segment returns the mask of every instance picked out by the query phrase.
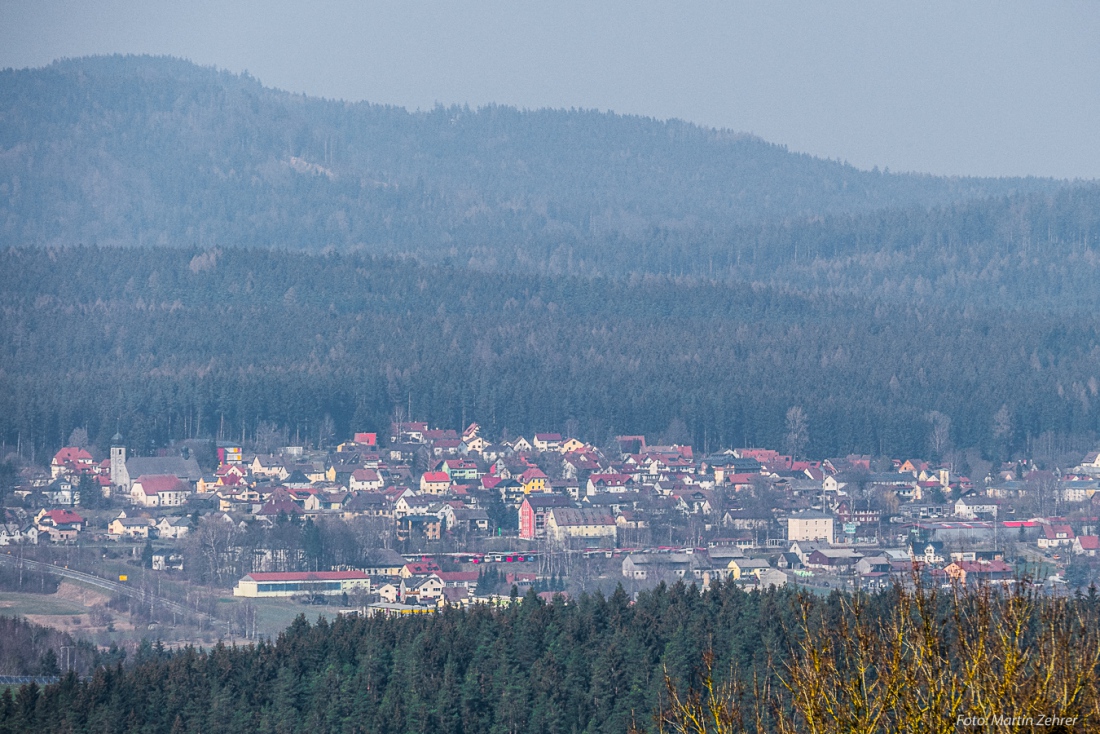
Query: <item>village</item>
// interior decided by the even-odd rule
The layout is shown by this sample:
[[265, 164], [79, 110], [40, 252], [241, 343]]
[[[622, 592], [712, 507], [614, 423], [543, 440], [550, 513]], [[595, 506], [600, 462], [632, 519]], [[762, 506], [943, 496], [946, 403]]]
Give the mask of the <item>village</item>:
[[[1099, 561], [1100, 453], [1091, 453], [1070, 470], [1046, 469], [1024, 460], [993, 466], [980, 479], [955, 474], [947, 463], [856, 455], [810, 461], [762, 448], [736, 448], [700, 455], [689, 445], [649, 445], [644, 436], [617, 436], [612, 446], [602, 448], [554, 432], [491, 442], [475, 422], [460, 431], [395, 420], [386, 436], [362, 432], [326, 451], [290, 445], [270, 453], [249, 452], [240, 444], [220, 442], [205, 453], [193, 442], [145, 456], [130, 456], [120, 434], [104, 456], [75, 445], [57, 451], [48, 468], [24, 465], [4, 508], [0, 551], [10, 562], [16, 549], [39, 546], [103, 548], [102, 558], [128, 558], [154, 575], [181, 578], [246, 599], [288, 599], [303, 604], [334, 604], [346, 613], [403, 615], [474, 603], [503, 603], [532, 591], [550, 599], [621, 586], [631, 593], [663, 583], [734, 583], [750, 590], [791, 584], [821, 591], [883, 588], [896, 582], [943, 585], [1011, 582], [1023, 578], [1055, 595], [1090, 585]], [[294, 528], [302, 542], [279, 542], [281, 528]]]

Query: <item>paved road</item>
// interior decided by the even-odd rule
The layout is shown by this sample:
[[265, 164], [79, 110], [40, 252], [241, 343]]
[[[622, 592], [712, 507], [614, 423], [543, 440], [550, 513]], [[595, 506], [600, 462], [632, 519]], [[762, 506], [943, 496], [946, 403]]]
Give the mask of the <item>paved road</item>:
[[28, 569], [41, 571], [65, 578], [75, 580], [116, 593], [157, 605], [170, 611], [183, 615], [193, 615], [213, 620], [213, 616], [189, 608], [179, 603], [150, 594], [141, 589], [126, 584], [55, 565], [16, 557], [0, 553], [0, 564], [17, 565], [21, 562]]

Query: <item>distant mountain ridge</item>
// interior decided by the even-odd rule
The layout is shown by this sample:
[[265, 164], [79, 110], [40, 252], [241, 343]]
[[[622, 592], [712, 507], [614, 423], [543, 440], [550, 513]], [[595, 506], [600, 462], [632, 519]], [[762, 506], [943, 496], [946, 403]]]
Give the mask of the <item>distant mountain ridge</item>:
[[0, 245], [271, 246], [318, 251], [329, 248], [458, 257], [461, 265], [580, 270], [591, 253], [611, 252], [619, 270], [646, 247], [660, 247], [661, 238], [721, 240], [724, 232], [755, 223], [898, 208], [947, 205], [977, 198], [1030, 194], [1051, 195], [1066, 183], [1045, 179], [972, 179], [862, 171], [841, 163], [796, 154], [752, 136], [702, 128], [691, 124], [587, 111], [443, 108], [413, 114], [401, 108], [317, 99], [265, 88], [255, 79], [168, 58], [110, 56], [61, 61], [41, 69], [0, 71]]

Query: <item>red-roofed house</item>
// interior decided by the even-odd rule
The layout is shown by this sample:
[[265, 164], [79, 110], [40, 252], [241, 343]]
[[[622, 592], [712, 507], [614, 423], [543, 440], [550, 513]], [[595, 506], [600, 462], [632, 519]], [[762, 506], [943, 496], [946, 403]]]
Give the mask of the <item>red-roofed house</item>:
[[84, 518], [78, 514], [72, 511], [64, 509], [56, 509], [48, 510], [42, 509], [35, 518], [36, 525], [40, 531], [44, 531], [50, 527], [56, 527], [64, 525], [70, 525], [75, 526], [78, 531], [82, 529], [85, 522]]
[[241, 483], [245, 479], [247, 470], [241, 464], [221, 464], [215, 472], [217, 479], [217, 484], [221, 486], [235, 486]]
[[566, 454], [563, 463], [563, 472], [566, 477], [572, 479], [576, 479], [580, 477], [581, 473], [590, 473], [600, 471], [602, 467], [594, 453], [583, 451], [574, 451]]
[[272, 496], [256, 514], [260, 516], [269, 517], [276, 517], [283, 513], [285, 516], [304, 515], [304, 509], [286, 495], [282, 495], [279, 497]]
[[408, 578], [414, 576], [434, 574], [440, 572], [440, 567], [433, 561], [410, 562], [403, 566], [399, 574], [403, 578]]
[[94, 473], [96, 465], [91, 455], [84, 449], [77, 447], [66, 447], [61, 449], [56, 453], [51, 462], [51, 478], [56, 478], [63, 474], [67, 476]]
[[588, 480], [587, 487], [587, 494], [592, 495], [605, 492], [627, 492], [633, 489], [633, 479], [630, 475], [624, 474], [591, 474]]
[[549, 491], [549, 480], [545, 473], [540, 469], [536, 467], [532, 467], [523, 472], [520, 476], [518, 480], [523, 486], [523, 493], [528, 494], [535, 492], [545, 492]]
[[432, 494], [443, 494], [447, 492], [451, 483], [451, 479], [445, 472], [439, 471], [431, 471], [423, 473], [420, 483], [420, 490], [425, 493]]
[[1100, 536], [1085, 535], [1075, 537], [1072, 547], [1074, 554], [1095, 557], [1100, 549]]
[[738, 448], [734, 450], [734, 457], [746, 459], [750, 458], [756, 460], [762, 464], [774, 463], [778, 463], [780, 458], [779, 452], [773, 449], [753, 448]]
[[191, 493], [191, 486], [174, 475], [142, 475], [131, 485], [130, 498], [133, 504], [146, 507], [167, 506], [179, 506], [184, 504]]
[[561, 445], [562, 437], [560, 433], [535, 433], [533, 443], [535, 449], [540, 452], [558, 451]]
[[1072, 545], [1075, 539], [1075, 535], [1071, 527], [1065, 524], [1042, 524], [1042, 532], [1038, 538], [1037, 544], [1040, 549], [1046, 549]]
[[452, 480], [476, 480], [479, 474], [477, 464], [471, 461], [463, 459], [451, 459], [443, 462], [442, 471], [448, 475]]
[[724, 477], [725, 481], [733, 487], [737, 491], [751, 489], [754, 478], [759, 480], [761, 476], [759, 473], [752, 473], [741, 472], [737, 473], [727, 474]]
[[51, 542], [62, 542], [74, 540], [83, 527], [85, 522], [83, 518], [72, 511], [61, 509], [41, 510], [35, 520], [39, 538], [46, 534]]
[[354, 491], [377, 491], [382, 489], [384, 485], [384, 481], [375, 469], [361, 468], [352, 472], [349, 481], [349, 490]]

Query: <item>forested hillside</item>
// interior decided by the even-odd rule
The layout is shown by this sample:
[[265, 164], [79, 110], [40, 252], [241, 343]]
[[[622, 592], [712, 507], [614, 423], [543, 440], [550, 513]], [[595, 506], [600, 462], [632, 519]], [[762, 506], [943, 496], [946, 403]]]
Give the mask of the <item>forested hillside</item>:
[[723, 668], [734, 661], [745, 672], [764, 664], [770, 650], [784, 646], [783, 623], [794, 624], [792, 593], [746, 594], [730, 584], [720, 592], [701, 597], [694, 588], [659, 589], [632, 606], [622, 590], [612, 596], [585, 596], [576, 604], [543, 604], [533, 597], [501, 613], [482, 608], [416, 618], [356, 620], [346, 618], [311, 626], [301, 618], [273, 643], [261, 643], [254, 648], [214, 648], [207, 655], [191, 649], [146, 660], [130, 669], [106, 669], [87, 682], [66, 681], [29, 705], [0, 698], [0, 732], [48, 731], [265, 732], [544, 732], [626, 732], [633, 719], [647, 728], [663, 685], [662, 664], [680, 681], [690, 679], [708, 646], [718, 651]]
[[58, 62], [44, 69], [0, 72], [0, 238], [0, 331], [0, 441], [43, 452], [60, 446], [74, 426], [87, 426], [99, 444], [121, 427], [139, 452], [185, 436], [249, 437], [263, 421], [287, 427], [303, 441], [318, 441], [324, 425], [340, 432], [385, 426], [399, 405], [440, 426], [476, 419], [493, 431], [569, 430], [599, 444], [618, 431], [661, 434], [681, 418], [696, 446], [782, 445], [786, 409], [801, 405], [811, 420], [809, 453], [926, 454], [929, 410], [952, 418], [952, 445], [1005, 456], [1043, 436], [1047, 445], [1089, 447], [1097, 431], [1100, 187], [1041, 180], [950, 179], [869, 172], [787, 151], [754, 138], [687, 125], [589, 112], [443, 109], [424, 112], [313, 99], [263, 88], [258, 81], [163, 58], [111, 57]]
[[456, 427], [477, 419], [492, 435], [561, 429], [604, 446], [617, 431], [659, 436], [679, 417], [698, 447], [783, 445], [787, 408], [801, 405], [809, 418], [809, 454], [927, 455], [928, 411], [937, 410], [952, 418], [952, 443], [1002, 456], [1045, 439], [1071, 439], [1087, 449], [1100, 420], [1100, 318], [1084, 312], [1069, 319], [1050, 314], [883, 304], [861, 298], [802, 294], [768, 286], [642, 276], [621, 280], [491, 273], [350, 254], [309, 255], [253, 250], [30, 248], [0, 252], [0, 437], [10, 446], [56, 451], [74, 427], [84, 426], [101, 446], [120, 427], [138, 452], [188, 436], [251, 437], [263, 420], [286, 426], [303, 441], [317, 442], [327, 414], [338, 435], [385, 428], [397, 407], [440, 426]]
[[[806, 275], [812, 282], [853, 286], [850, 260], [884, 248], [893, 254], [884, 267], [920, 270], [929, 252], [940, 259], [926, 279], [938, 285], [943, 268], [979, 275], [989, 252], [1025, 241], [1041, 246], [1050, 234], [1028, 211], [1077, 206], [1083, 214], [1052, 232], [1078, 252], [1095, 238], [1096, 196], [1050, 204], [1064, 183], [1034, 179], [955, 179], [861, 171], [843, 164], [795, 154], [753, 137], [686, 124], [584, 111], [440, 108], [427, 112], [315, 99], [267, 89], [255, 80], [164, 58], [104, 57], [59, 62], [40, 70], [0, 71], [0, 244], [211, 247], [360, 248], [373, 253], [403, 253], [487, 269], [526, 269], [569, 274], [649, 272], [784, 281], [787, 267], [837, 258], [839, 271], [826, 277], [819, 264]], [[989, 197], [995, 201], [924, 215], [925, 208]], [[984, 245], [980, 252], [964, 251], [974, 242]]]
[[236, 650], [219, 646], [205, 654], [192, 649], [150, 658], [129, 669], [106, 669], [87, 682], [66, 681], [30, 702], [0, 698], [0, 732], [46, 731], [281, 732], [547, 732], [626, 732], [633, 721], [648, 729], [663, 687], [662, 664], [679, 681], [690, 680], [707, 648], [716, 650], [721, 671], [733, 663], [748, 674], [754, 664], [763, 668], [770, 651], [785, 648], [784, 625], [794, 627], [792, 593], [749, 594], [731, 585], [701, 597], [695, 588], [658, 589], [633, 606], [621, 590], [610, 598], [585, 596], [576, 604], [543, 604], [533, 596], [500, 613], [483, 607], [412, 619], [343, 619], [311, 626], [300, 618], [276, 642]]
[[[301, 616], [273, 643], [202, 651], [144, 646], [130, 665], [106, 665], [85, 681], [71, 675], [44, 690], [28, 686], [0, 695], [0, 734], [49, 731], [202, 733], [389, 732], [592, 734], [654, 731], [912, 734], [952, 731], [962, 717], [1059, 717], [1056, 723], [993, 728], [999, 731], [1091, 731], [1100, 717], [1100, 693], [1093, 672], [1100, 659], [1096, 589], [1077, 599], [1050, 599], [1020, 590], [1003, 594], [979, 590], [939, 596], [925, 588], [912, 593], [899, 587], [870, 596], [805, 598], [788, 588], [746, 593], [731, 581], [702, 592], [681, 583], [640, 593], [634, 602], [624, 591], [545, 603], [532, 592], [502, 610], [479, 606], [399, 619], [341, 617], [311, 625]], [[657, 726], [658, 713], [670, 727]]]

